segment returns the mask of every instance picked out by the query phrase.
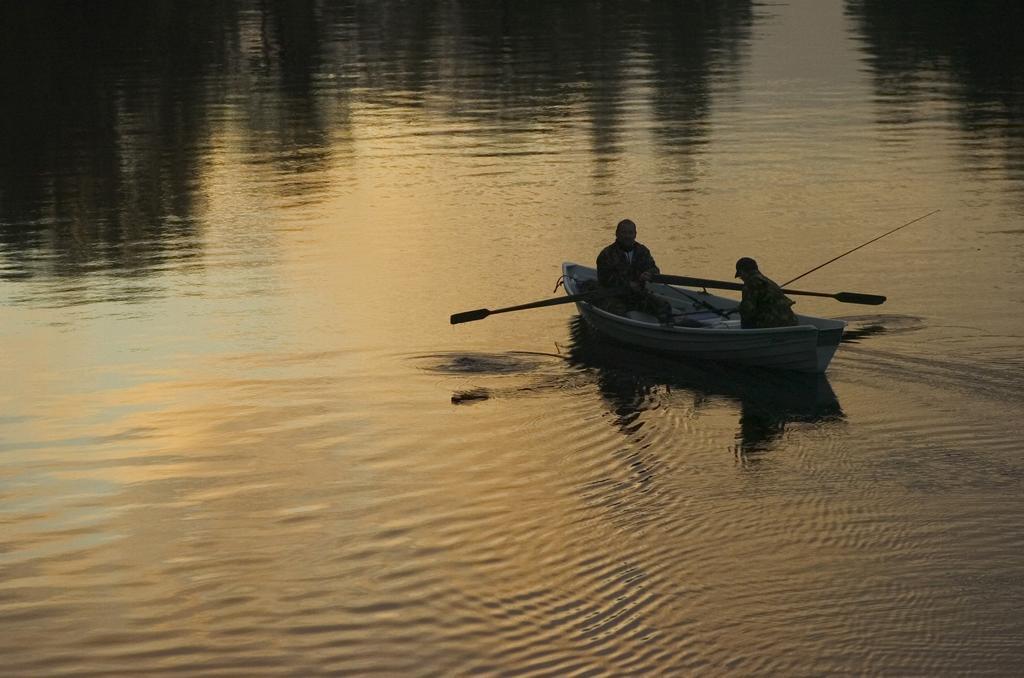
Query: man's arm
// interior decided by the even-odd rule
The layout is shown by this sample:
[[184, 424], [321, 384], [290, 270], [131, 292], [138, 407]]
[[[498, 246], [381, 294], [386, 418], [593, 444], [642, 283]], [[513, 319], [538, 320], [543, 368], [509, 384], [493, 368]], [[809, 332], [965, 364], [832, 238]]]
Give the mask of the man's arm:
[[641, 271], [641, 279], [646, 282], [649, 281], [651, 276], [660, 274], [660, 271], [649, 249], [644, 245], [641, 254], [643, 259], [639, 268]]
[[739, 305], [739, 311], [742, 318], [752, 319], [759, 309], [765, 302], [765, 294], [767, 289], [763, 282], [755, 276], [744, 281], [741, 301]]
[[597, 258], [597, 264], [598, 284], [602, 287], [613, 287], [617, 286], [618, 280], [618, 276], [615, 265], [607, 248], [600, 252]]

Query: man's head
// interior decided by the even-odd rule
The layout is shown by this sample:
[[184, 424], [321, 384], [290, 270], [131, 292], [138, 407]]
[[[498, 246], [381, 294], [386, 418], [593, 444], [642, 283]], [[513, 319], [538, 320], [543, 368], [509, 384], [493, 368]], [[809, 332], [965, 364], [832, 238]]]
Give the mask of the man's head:
[[739, 278], [743, 278], [758, 271], [758, 266], [756, 261], [749, 257], [742, 257], [736, 261], [736, 270], [735, 277]]
[[637, 231], [635, 223], [629, 219], [624, 219], [617, 224], [615, 233], [618, 246], [624, 250], [629, 251], [633, 249], [636, 239], [636, 235]]

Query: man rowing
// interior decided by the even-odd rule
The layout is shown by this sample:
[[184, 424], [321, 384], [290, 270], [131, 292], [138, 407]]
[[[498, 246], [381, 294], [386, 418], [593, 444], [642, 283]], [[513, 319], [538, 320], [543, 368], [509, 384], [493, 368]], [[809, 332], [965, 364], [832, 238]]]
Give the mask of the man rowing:
[[646, 287], [652, 276], [660, 273], [650, 250], [636, 240], [637, 230], [636, 225], [631, 219], [624, 219], [616, 225], [615, 242], [603, 249], [597, 257], [598, 285], [604, 288], [621, 288], [623, 293], [606, 299], [600, 304], [604, 309], [618, 315], [625, 315], [630, 311], [640, 311], [656, 316], [661, 323], [670, 323], [672, 319], [672, 307], [667, 301], [652, 294]]

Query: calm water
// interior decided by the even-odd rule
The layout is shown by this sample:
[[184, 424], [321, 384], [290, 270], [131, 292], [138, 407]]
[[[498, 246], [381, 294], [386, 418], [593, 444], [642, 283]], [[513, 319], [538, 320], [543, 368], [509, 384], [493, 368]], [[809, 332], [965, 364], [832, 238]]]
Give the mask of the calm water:
[[[4, 3], [0, 8], [0, 380], [0, 675], [1011, 675], [1024, 663], [1024, 459], [1024, 292], [1024, 10], [1010, 2], [840, 0], [663, 2], [235, 2], [183, 9], [171, 3]], [[769, 275], [783, 281], [935, 208], [942, 211], [800, 280], [802, 289], [888, 294], [884, 307], [858, 307], [802, 296], [799, 311], [849, 319], [851, 333], [822, 379], [699, 364], [667, 363], [596, 341], [568, 305], [450, 326], [450, 313], [548, 298], [563, 260], [590, 262], [628, 215], [665, 272], [728, 279], [737, 256], [755, 255]]]

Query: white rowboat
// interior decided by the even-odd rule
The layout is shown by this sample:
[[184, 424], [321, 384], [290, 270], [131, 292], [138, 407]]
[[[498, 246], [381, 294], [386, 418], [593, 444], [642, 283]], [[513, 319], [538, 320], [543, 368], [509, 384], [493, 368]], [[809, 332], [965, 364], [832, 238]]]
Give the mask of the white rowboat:
[[[609, 339], [627, 345], [674, 357], [718, 361], [812, 373], [824, 373], [839, 345], [846, 323], [840, 320], [797, 315], [800, 325], [788, 327], [757, 329], [741, 329], [738, 313], [723, 317], [700, 304], [725, 311], [737, 308], [737, 300], [667, 284], [649, 283], [648, 289], [671, 304], [675, 316], [701, 324], [695, 327], [661, 324], [654, 316], [633, 310], [625, 316], [616, 315], [585, 301], [575, 302], [580, 314], [593, 329]], [[566, 295], [583, 294], [597, 282], [596, 269], [565, 261], [562, 266]]]

